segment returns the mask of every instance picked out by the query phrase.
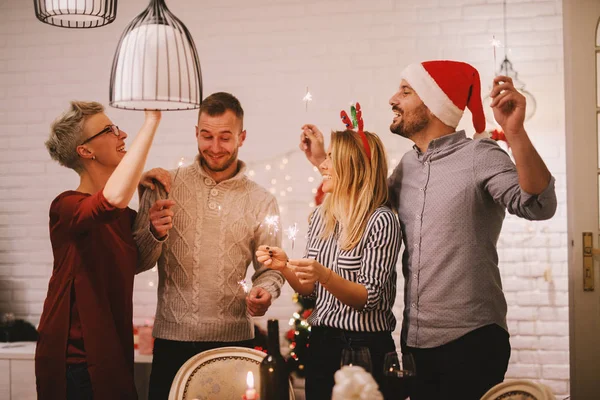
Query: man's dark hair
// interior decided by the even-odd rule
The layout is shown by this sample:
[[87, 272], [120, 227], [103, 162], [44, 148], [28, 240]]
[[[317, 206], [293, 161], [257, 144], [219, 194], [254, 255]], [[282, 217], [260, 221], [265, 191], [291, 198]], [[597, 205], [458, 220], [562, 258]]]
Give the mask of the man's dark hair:
[[243, 121], [244, 111], [238, 99], [230, 93], [222, 92], [219, 92], [212, 94], [203, 100], [198, 114], [205, 113], [211, 116], [219, 116], [223, 114], [228, 110], [231, 110], [237, 117], [241, 121]]

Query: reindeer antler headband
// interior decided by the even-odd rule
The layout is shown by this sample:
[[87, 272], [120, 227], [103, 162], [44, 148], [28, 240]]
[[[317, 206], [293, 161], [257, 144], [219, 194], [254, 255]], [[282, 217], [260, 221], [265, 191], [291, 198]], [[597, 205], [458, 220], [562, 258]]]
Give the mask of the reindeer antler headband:
[[364, 132], [364, 123], [362, 117], [362, 112], [359, 104], [357, 101], [356, 106], [351, 106], [351, 111], [352, 119], [349, 118], [345, 110], [340, 111], [340, 116], [342, 121], [348, 129], [352, 129], [356, 126], [359, 135], [362, 141], [369, 162], [371, 158], [371, 150], [365, 133]]

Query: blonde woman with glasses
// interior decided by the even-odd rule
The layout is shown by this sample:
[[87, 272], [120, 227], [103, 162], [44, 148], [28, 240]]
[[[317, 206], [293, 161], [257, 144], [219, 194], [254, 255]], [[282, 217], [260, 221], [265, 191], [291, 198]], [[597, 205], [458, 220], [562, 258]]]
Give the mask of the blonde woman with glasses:
[[[132, 226], [136, 213], [127, 206], [138, 185], [149, 150], [162, 115], [157, 111], [146, 111], [143, 125], [129, 149], [125, 151], [126, 133], [113, 124], [100, 103], [72, 101], [70, 109], [53, 122], [49, 139], [45, 144], [52, 158], [60, 164], [77, 172], [80, 179], [78, 188], [58, 194], [51, 204], [49, 214], [50, 236], [54, 258], [54, 266], [39, 326], [39, 337], [35, 360], [38, 399], [137, 399], [133, 375], [132, 290], [138, 254], [132, 235]], [[163, 176], [150, 176], [143, 184], [148, 185], [151, 177], [167, 183]]]
[[[349, 129], [332, 132], [330, 146], [325, 160], [319, 168], [323, 178], [322, 190], [326, 193], [325, 201], [310, 216], [306, 251], [302, 259], [290, 260], [281, 248], [262, 246], [256, 252], [258, 260], [270, 268], [281, 271], [294, 290], [305, 296], [316, 296], [316, 305], [307, 322], [312, 326], [306, 365], [306, 400], [330, 399], [334, 383], [334, 373], [340, 368], [343, 349], [357, 352], [369, 348], [371, 373], [382, 388], [384, 354], [396, 350], [392, 335], [396, 322], [392, 310], [396, 293], [396, 267], [401, 240], [400, 226], [396, 215], [385, 205], [388, 199], [386, 158], [382, 142], [375, 134], [363, 131], [360, 108], [357, 104], [357, 131], [344, 111], [341, 116]], [[313, 135], [319, 130], [313, 125], [304, 125], [303, 134]]]

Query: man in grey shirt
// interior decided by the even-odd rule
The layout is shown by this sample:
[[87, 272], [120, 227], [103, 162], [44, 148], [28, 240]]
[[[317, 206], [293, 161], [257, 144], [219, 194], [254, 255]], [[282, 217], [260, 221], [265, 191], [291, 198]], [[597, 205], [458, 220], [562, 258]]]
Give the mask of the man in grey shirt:
[[[494, 116], [510, 145], [515, 164], [493, 139], [472, 140], [456, 128], [465, 108], [472, 112], [475, 131], [484, 138], [485, 122], [481, 100], [479, 74], [468, 64], [450, 61], [430, 61], [408, 66], [402, 73], [399, 91], [389, 100], [395, 115], [389, 130], [414, 142], [413, 151], [406, 153], [388, 180], [393, 205], [399, 212], [405, 248], [402, 261], [405, 284], [405, 305], [401, 342], [404, 354], [412, 354], [416, 363], [417, 377], [411, 399], [479, 399], [489, 388], [503, 381], [510, 355], [510, 347], [506, 321], [507, 307], [501, 284], [496, 246], [506, 211], [530, 220], [550, 219], [556, 211], [554, 180], [523, 128], [526, 100], [514, 87], [511, 78], [502, 76], [495, 77], [491, 94]], [[300, 147], [316, 166], [324, 156], [322, 133], [313, 125], [304, 125]]]

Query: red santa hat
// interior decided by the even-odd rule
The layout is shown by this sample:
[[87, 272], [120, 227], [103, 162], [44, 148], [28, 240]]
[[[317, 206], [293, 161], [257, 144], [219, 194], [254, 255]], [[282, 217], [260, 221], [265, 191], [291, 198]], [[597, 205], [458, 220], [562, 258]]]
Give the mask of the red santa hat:
[[481, 87], [479, 74], [477, 70], [469, 64], [461, 62], [444, 60], [439, 60], [412, 64], [405, 68], [400, 77], [406, 80], [433, 114], [445, 124], [451, 127], [456, 128], [464, 112], [465, 106], [472, 112], [473, 125], [477, 134], [484, 132], [486, 125], [481, 96]]

